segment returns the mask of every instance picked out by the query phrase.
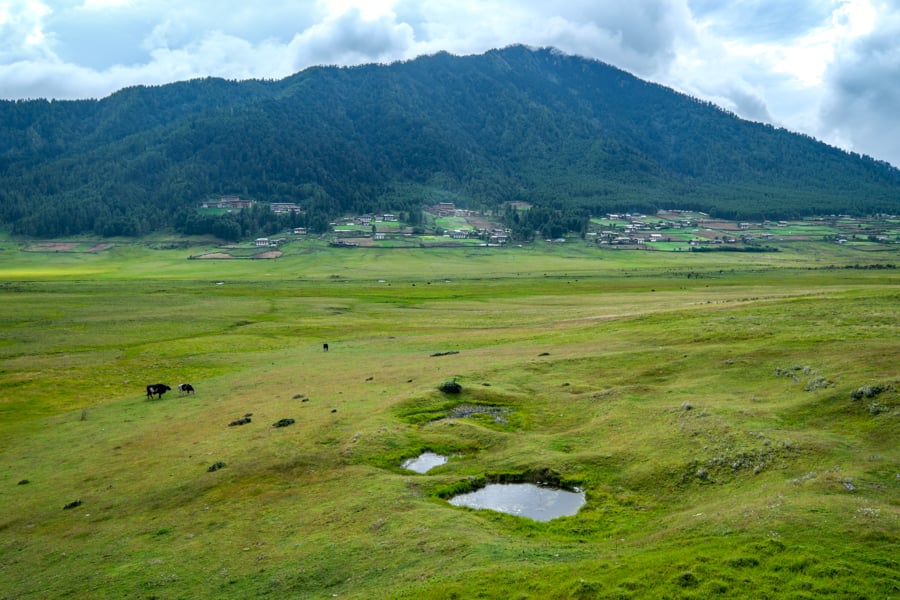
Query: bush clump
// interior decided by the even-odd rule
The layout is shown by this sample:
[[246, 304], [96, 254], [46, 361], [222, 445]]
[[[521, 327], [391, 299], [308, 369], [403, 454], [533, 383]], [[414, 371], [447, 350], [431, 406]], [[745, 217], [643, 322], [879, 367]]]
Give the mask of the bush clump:
[[872, 402], [867, 408], [869, 413], [874, 416], [879, 414], [886, 413], [890, 411], [890, 407], [884, 405], [877, 402]]
[[831, 383], [823, 377], [817, 376], [810, 379], [804, 387], [804, 391], [810, 392], [815, 391], [819, 389], [828, 387]]
[[856, 390], [852, 391], [850, 394], [852, 400], [859, 400], [865, 398], [874, 398], [881, 394], [881, 393], [889, 390], [891, 386], [887, 385], [876, 384], [874, 385], [868, 385], [862, 386]]
[[458, 394], [462, 392], [462, 386], [455, 380], [443, 382], [438, 389], [442, 392], [446, 394]]

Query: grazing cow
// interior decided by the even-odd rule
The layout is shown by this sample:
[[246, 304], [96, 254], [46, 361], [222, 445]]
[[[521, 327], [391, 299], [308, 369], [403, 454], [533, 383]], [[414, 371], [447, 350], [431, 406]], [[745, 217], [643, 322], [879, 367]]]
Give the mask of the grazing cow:
[[182, 394], [188, 394], [195, 393], [195, 389], [191, 384], [187, 383], [182, 383], [177, 386], [178, 391]]
[[151, 384], [146, 387], [147, 395], [148, 399], [152, 399], [155, 394], [160, 400], [164, 393], [171, 390], [171, 389], [168, 385], [160, 383], [155, 384]]
[[328, 343], [324, 343], [323, 346], [323, 348], [324, 352], [328, 352], [329, 348], [329, 347]]

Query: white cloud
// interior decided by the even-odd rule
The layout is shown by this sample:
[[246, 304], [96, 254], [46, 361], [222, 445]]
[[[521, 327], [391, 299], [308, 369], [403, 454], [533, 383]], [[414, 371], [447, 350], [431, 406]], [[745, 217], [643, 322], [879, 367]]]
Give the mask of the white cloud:
[[900, 165], [900, 118], [896, 112], [900, 102], [900, 30], [900, 13], [889, 2], [876, 5], [878, 12], [870, 31], [856, 37], [849, 37], [839, 49], [835, 62], [830, 66], [825, 75], [826, 89], [821, 114], [823, 135], [846, 147]]
[[293, 55], [293, 65], [297, 69], [316, 64], [356, 64], [366, 62], [388, 62], [404, 56], [413, 43], [412, 29], [408, 24], [397, 24], [391, 16], [383, 16], [372, 19], [366, 19], [358, 8], [351, 8], [344, 13], [313, 26], [298, 35], [291, 41], [290, 48]]
[[5, 64], [12, 61], [46, 58], [52, 58], [52, 54], [46, 49], [47, 36], [43, 26], [43, 22], [46, 16], [52, 13], [52, 8], [37, 0], [12, 0], [0, 3], [0, 64]]

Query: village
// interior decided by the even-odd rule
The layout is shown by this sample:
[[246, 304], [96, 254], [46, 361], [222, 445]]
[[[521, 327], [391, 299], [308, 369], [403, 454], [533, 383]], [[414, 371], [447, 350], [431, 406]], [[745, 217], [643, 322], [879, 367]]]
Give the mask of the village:
[[[885, 215], [863, 218], [840, 214], [794, 220], [732, 221], [712, 218], [704, 212], [680, 210], [663, 210], [654, 215], [634, 213], [613, 213], [591, 218], [587, 231], [542, 241], [553, 244], [584, 243], [602, 248], [674, 251], [759, 249], [767, 244], [778, 242], [824, 242], [875, 247], [900, 243], [900, 215]], [[326, 239], [333, 247], [412, 247], [457, 246], [501, 247], [521, 241], [513, 239], [510, 229], [503, 226], [497, 214], [486, 214], [457, 206], [451, 202], [440, 202], [423, 208], [424, 221], [422, 226], [410, 226], [393, 213], [374, 213], [344, 216], [329, 223], [330, 231], [314, 235], [314, 239]], [[311, 237], [306, 227], [297, 227], [272, 236], [259, 237], [252, 241], [256, 248], [276, 248], [291, 242], [301, 242]], [[235, 196], [224, 196], [216, 200], [203, 202], [200, 208], [231, 211], [251, 208], [256, 202]], [[268, 203], [269, 209], [278, 214], [302, 213], [302, 207], [295, 203]], [[515, 210], [525, 211], [531, 209], [527, 203], [516, 203]]]

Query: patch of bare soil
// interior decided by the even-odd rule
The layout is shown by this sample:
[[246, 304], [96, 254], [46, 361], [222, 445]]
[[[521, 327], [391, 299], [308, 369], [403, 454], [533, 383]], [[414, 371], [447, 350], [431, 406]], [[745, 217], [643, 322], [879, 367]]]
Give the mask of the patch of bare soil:
[[85, 251], [91, 253], [98, 253], [109, 249], [113, 247], [113, 245], [109, 243], [99, 243]]
[[699, 227], [701, 227], [719, 230], [739, 230], [739, 224], [735, 222], [729, 221], [721, 221], [706, 220], [699, 222]]
[[494, 226], [492, 222], [482, 217], [474, 216], [466, 217], [468, 224], [477, 229], [482, 229], [491, 230]]
[[29, 250], [40, 252], [69, 252], [75, 249], [79, 244], [75, 242], [43, 242], [34, 244], [29, 247]]
[[233, 258], [232, 254], [219, 252], [210, 253], [197, 256], [196, 258], [201, 259], [231, 259]]
[[275, 250], [277, 251], [269, 251], [256, 254], [252, 257], [255, 259], [273, 259], [282, 256], [283, 252]]

